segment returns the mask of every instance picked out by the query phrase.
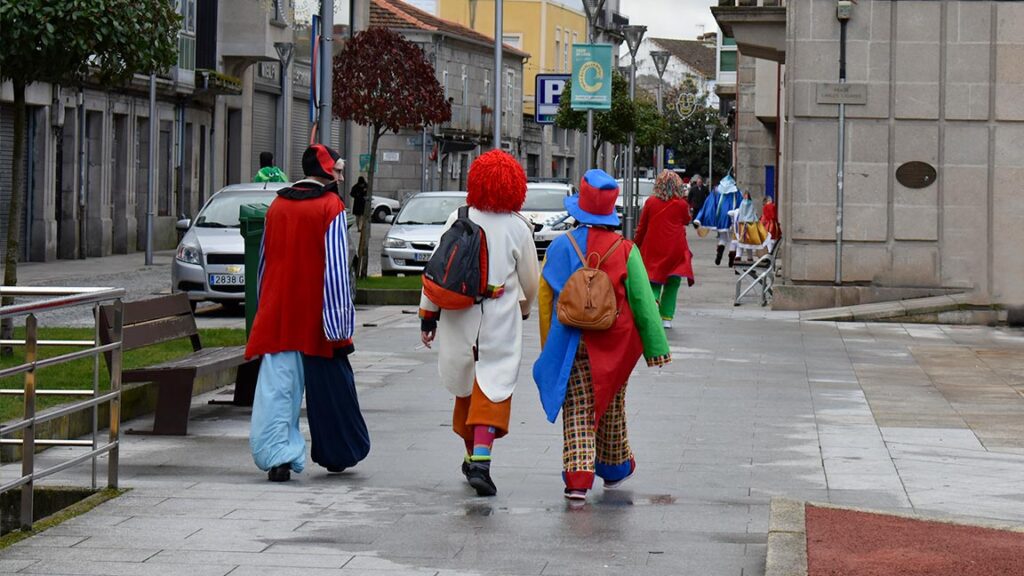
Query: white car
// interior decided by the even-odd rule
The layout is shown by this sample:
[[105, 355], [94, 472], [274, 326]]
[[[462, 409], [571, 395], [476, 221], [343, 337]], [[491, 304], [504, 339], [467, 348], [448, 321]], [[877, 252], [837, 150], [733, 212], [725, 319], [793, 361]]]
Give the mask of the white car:
[[[636, 192], [638, 197], [637, 202], [638, 210], [642, 209], [645, 203], [653, 194], [654, 185], [655, 179], [641, 178], [639, 181], [639, 186]], [[616, 179], [620, 189], [620, 194], [616, 202], [616, 208], [620, 215], [620, 217], [623, 213], [625, 187], [623, 179]], [[639, 210], [636, 217], [639, 218]]]
[[551, 239], [548, 233], [542, 233], [547, 222], [566, 214], [564, 203], [565, 198], [574, 194], [574, 189], [570, 184], [558, 182], [528, 182], [525, 202], [521, 210], [521, 214], [533, 223], [536, 230], [534, 238], [539, 258], [543, 258]]
[[422, 272], [443, 232], [445, 223], [450, 215], [466, 203], [466, 192], [451, 191], [447, 192], [421, 192], [410, 197], [395, 217], [387, 220], [394, 220], [383, 242], [381, 256], [382, 274], [386, 276], [401, 274], [418, 274]]
[[391, 198], [377, 196], [373, 196], [371, 203], [371, 218], [374, 223], [384, 223], [387, 217], [397, 213], [400, 208], [400, 202]]

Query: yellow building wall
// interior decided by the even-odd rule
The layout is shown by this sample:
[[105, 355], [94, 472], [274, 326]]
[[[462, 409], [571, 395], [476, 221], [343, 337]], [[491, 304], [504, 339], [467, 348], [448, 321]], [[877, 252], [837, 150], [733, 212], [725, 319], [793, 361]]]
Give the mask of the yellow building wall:
[[[516, 35], [522, 36], [521, 49], [531, 55], [525, 64], [523, 77], [524, 113], [534, 114], [535, 75], [542, 73], [561, 73], [561, 60], [564, 54], [563, 42], [565, 32], [569, 31], [570, 45], [572, 41], [572, 33], [576, 32], [576, 42], [586, 43], [586, 19], [584, 14], [550, 1], [534, 0], [504, 0], [503, 28], [505, 36]], [[469, 0], [438, 0], [438, 16], [458, 23], [490, 36], [494, 37], [494, 0], [480, 0], [476, 1], [475, 18], [471, 13]], [[558, 54], [556, 54], [556, 31], [558, 35]]]

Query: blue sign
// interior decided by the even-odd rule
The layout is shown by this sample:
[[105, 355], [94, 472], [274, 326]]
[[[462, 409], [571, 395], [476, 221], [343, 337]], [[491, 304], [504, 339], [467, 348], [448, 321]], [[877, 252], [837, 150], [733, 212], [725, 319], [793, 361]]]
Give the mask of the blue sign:
[[669, 168], [675, 168], [675, 152], [673, 148], [666, 147], [665, 152], [664, 165]]
[[571, 103], [572, 110], [610, 110], [612, 101], [612, 46], [608, 44], [574, 44], [572, 48], [572, 61], [573, 65]]
[[539, 124], [553, 124], [559, 107], [561, 96], [570, 77], [568, 74], [537, 74], [535, 82], [535, 121]]

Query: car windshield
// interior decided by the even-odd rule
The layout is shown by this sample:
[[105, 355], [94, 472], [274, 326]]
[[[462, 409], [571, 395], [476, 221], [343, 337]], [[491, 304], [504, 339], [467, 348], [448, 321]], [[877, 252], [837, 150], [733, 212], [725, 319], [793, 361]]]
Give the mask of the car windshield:
[[200, 213], [195, 220], [195, 226], [209, 228], [236, 228], [240, 227], [239, 218], [239, 207], [246, 204], [270, 204], [276, 196], [276, 190], [259, 190], [250, 192], [223, 194], [216, 195]]
[[449, 216], [466, 203], [465, 197], [457, 196], [423, 196], [411, 198], [401, 210], [396, 219], [395, 224], [428, 225], [442, 225], [446, 223]]
[[567, 196], [565, 188], [555, 187], [535, 187], [528, 187], [525, 201], [522, 207], [522, 211], [564, 211], [564, 200]]

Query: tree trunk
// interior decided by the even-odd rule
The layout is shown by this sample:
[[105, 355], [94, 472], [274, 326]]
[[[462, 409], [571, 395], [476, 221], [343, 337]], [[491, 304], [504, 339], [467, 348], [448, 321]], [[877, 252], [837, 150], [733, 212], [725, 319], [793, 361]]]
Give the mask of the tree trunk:
[[[24, 199], [24, 176], [25, 154], [24, 143], [26, 112], [25, 81], [13, 80], [14, 111], [14, 134], [12, 168], [12, 186], [8, 218], [6, 251], [4, 261], [4, 286], [17, 286], [17, 269], [20, 241], [19, 243], [22, 206]], [[0, 324], [0, 338], [11, 339], [13, 335], [13, 320], [6, 317]], [[0, 351], [1, 356], [12, 356], [13, 350], [9, 347], [3, 347]], [[6, 306], [14, 303], [12, 297], [2, 297], [2, 305]]]
[[366, 278], [368, 274], [368, 253], [372, 222], [372, 203], [376, 166], [376, 161], [379, 139], [381, 135], [380, 129], [375, 126], [373, 132], [370, 153], [370, 160], [368, 170], [367, 196], [364, 211], [360, 217], [361, 229], [358, 250], [358, 278]]

